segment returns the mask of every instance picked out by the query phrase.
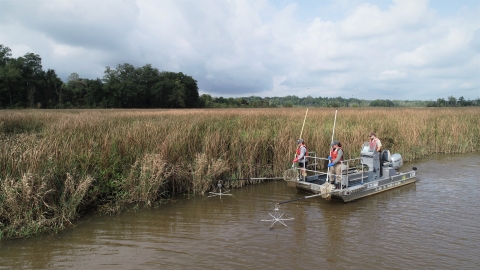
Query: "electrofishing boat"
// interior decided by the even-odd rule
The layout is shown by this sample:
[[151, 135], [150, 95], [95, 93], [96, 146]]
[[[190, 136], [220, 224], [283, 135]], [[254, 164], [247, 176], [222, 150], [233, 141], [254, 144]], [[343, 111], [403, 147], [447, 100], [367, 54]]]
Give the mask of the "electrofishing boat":
[[[308, 162], [307, 173], [306, 177], [290, 179], [296, 183], [296, 189], [315, 194], [307, 197], [320, 196], [328, 200], [335, 199], [345, 202], [353, 201], [368, 196], [416, 182], [416, 172], [417, 168], [413, 167], [411, 171], [401, 172], [399, 170], [403, 165], [403, 160], [400, 154], [396, 153], [391, 155], [389, 150], [384, 150], [380, 153], [366, 141], [361, 148], [360, 157], [342, 161], [342, 174], [338, 175], [317, 171], [318, 165], [328, 163], [328, 159], [324, 158], [316, 157], [315, 152], [308, 152]], [[299, 175], [298, 172], [294, 175]]]

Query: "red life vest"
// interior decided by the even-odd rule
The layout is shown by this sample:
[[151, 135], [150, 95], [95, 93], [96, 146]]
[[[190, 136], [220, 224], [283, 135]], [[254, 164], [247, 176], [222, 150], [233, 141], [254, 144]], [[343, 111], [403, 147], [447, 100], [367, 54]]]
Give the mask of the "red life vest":
[[[338, 155], [338, 149], [342, 149], [342, 151], [343, 151], [342, 147], [337, 147], [336, 149], [332, 149], [330, 153], [331, 159], [332, 161], [336, 160], [336, 159]], [[343, 154], [342, 157], [341, 156], [340, 161], [343, 161]]]
[[301, 153], [300, 149], [302, 148], [300, 147], [305, 147], [305, 156], [307, 156], [308, 150], [305, 144], [300, 145], [298, 148], [297, 146], [296, 153], [296, 157], [299, 157]]

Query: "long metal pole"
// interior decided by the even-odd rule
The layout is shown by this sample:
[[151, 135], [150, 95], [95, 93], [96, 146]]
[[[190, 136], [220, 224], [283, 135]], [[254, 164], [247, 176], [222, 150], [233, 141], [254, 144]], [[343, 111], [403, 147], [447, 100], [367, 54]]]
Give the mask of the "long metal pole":
[[[336, 122], [336, 118], [338, 109], [336, 109], [335, 113], [334, 122], [332, 134], [331, 143], [333, 142], [335, 129]], [[333, 146], [330, 146], [330, 150], [332, 147]]]
[[222, 181], [229, 181], [246, 180], [282, 180], [285, 178], [281, 177], [266, 177], [262, 178], [243, 178], [229, 179], [225, 179]]
[[308, 108], [307, 108], [304, 119], [300, 135], [299, 139], [301, 139], [303, 134], [303, 131], [307, 115], [308, 112]]
[[[336, 109], [335, 113], [334, 122], [332, 134], [331, 143], [333, 143], [335, 129], [336, 121], [337, 113], [338, 109]], [[329, 168], [327, 168], [327, 176], [326, 181], [329, 182], [329, 176], [330, 174], [328, 172]], [[329, 156], [330, 154], [330, 153], [332, 149], [332, 145], [330, 143]]]
[[326, 193], [320, 194], [316, 194], [303, 197], [294, 199], [281, 202], [277, 203], [276, 205], [284, 204], [287, 203], [300, 200], [306, 199], [314, 197], [316, 197], [324, 195], [332, 194], [334, 192], [328, 192]]

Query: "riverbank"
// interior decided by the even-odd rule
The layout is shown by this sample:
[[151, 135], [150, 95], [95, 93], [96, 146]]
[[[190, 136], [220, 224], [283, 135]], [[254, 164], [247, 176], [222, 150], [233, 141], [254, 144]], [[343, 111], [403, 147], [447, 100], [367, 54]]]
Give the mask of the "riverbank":
[[[290, 165], [305, 116], [305, 109], [286, 108], [280, 109], [123, 110], [0, 110], [0, 185], [0, 239], [26, 237], [47, 231], [61, 230], [69, 225], [83, 209], [94, 208], [103, 213], [115, 213], [125, 204], [136, 203], [149, 206], [161, 199], [174, 198], [178, 196], [204, 194], [215, 186], [215, 179], [227, 178], [272, 177], [281, 175]], [[335, 138], [341, 141], [348, 157], [356, 157], [359, 147], [371, 131], [375, 131], [386, 148], [393, 153], [399, 152], [406, 161], [436, 153], [459, 153], [478, 152], [480, 148], [480, 108], [400, 108], [389, 109], [353, 108], [338, 110]], [[316, 150], [318, 155], [327, 155], [332, 131], [335, 109], [309, 109], [302, 136], [310, 150]], [[240, 186], [248, 183], [239, 180], [235, 185]]]

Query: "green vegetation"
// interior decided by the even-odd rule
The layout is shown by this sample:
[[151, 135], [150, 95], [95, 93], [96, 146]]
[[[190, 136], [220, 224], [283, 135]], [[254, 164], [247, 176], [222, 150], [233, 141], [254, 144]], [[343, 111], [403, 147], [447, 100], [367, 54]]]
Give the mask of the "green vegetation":
[[[290, 166], [305, 113], [303, 108], [272, 109], [231, 109], [149, 110], [0, 110], [0, 239], [25, 237], [48, 231], [54, 231], [65, 228], [87, 208], [94, 209], [102, 213], [114, 213], [127, 204], [153, 205], [163, 200], [206, 193], [215, 187], [217, 179], [260, 177], [279, 177]], [[399, 153], [408, 161], [435, 153], [464, 153], [480, 151], [480, 110], [476, 107], [462, 108], [345, 108], [338, 112], [335, 139], [342, 141], [347, 157], [357, 157], [360, 146], [371, 131], [377, 132], [386, 148]], [[302, 134], [310, 150], [316, 150], [319, 156], [328, 155], [335, 110], [310, 108]], [[231, 184], [240, 187], [249, 182], [240, 180]]]
[[44, 71], [41, 63], [42, 59], [38, 54], [28, 53], [21, 57], [11, 59], [11, 49], [0, 44], [0, 108], [191, 108], [199, 106], [198, 86], [193, 78], [182, 73], [162, 72], [148, 64], [142, 67], [136, 68], [128, 63], [120, 64], [114, 69], [106, 67], [103, 79], [81, 79], [77, 73], [72, 73], [69, 77], [67, 83], [63, 82], [52, 69]]
[[348, 98], [337, 97], [333, 98], [325, 97], [313, 97], [309, 96], [302, 98], [296, 96], [276, 97], [265, 97], [265, 98], [254, 96], [233, 98], [213, 97], [207, 94], [200, 95], [200, 106], [206, 108], [269, 108], [282, 107], [286, 108], [295, 107], [329, 107], [333, 108], [342, 107], [453, 107], [480, 106], [480, 98], [473, 100], [465, 100], [462, 96], [458, 100], [451, 95], [446, 102], [442, 97], [436, 101], [406, 100], [382, 100], [378, 99], [372, 101], [353, 98]]

